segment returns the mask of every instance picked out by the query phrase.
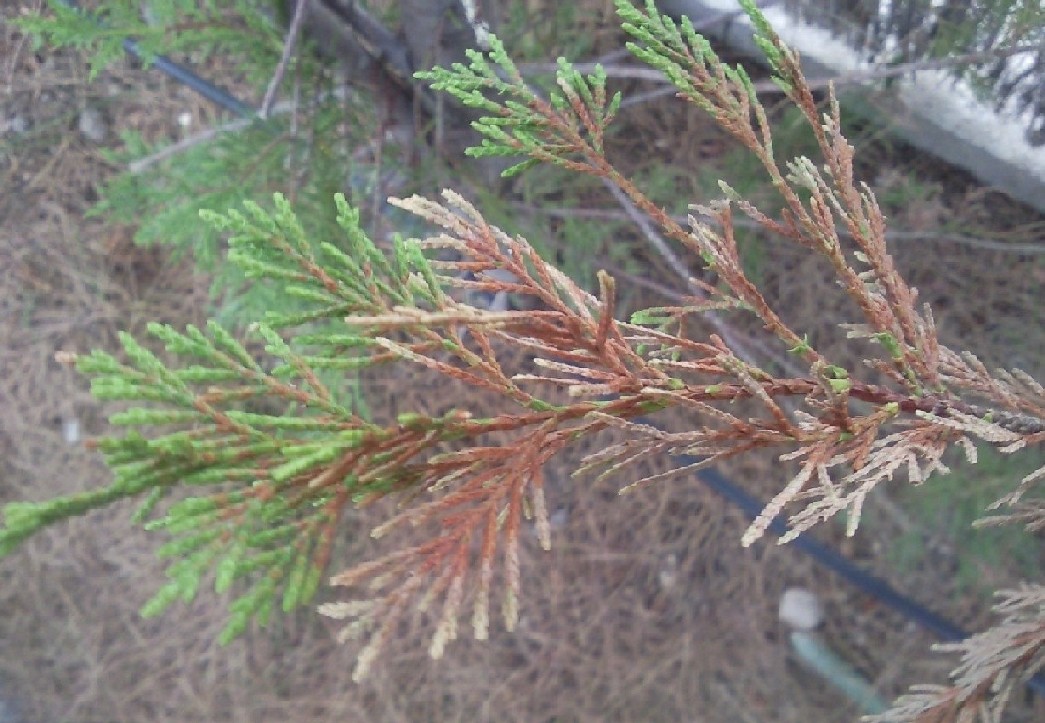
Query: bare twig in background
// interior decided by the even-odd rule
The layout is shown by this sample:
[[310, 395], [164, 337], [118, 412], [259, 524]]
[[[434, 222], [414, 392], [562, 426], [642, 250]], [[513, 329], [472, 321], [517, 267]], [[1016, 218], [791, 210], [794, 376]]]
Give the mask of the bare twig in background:
[[287, 64], [296, 46], [303, 20], [306, 14], [309, 0], [297, 0], [293, 17], [285, 39], [282, 54], [279, 62], [271, 79], [263, 99], [259, 112], [260, 118], [268, 118], [279, 86], [284, 76]]
[[[671, 249], [661, 235], [657, 233], [647, 216], [637, 209], [627, 196], [615, 185], [608, 181], [604, 181], [604, 185], [622, 208], [623, 212], [615, 212], [617, 217], [626, 219], [634, 223], [657, 253], [667, 262], [669, 266], [689, 288], [693, 286], [690, 281], [690, 274], [686, 265]], [[694, 293], [701, 293], [699, 289], [693, 289]]]
[[[625, 217], [636, 225], [649, 243], [679, 277], [693, 296], [704, 299], [704, 293], [694, 282], [685, 264], [672, 250], [665, 239], [654, 229], [650, 220], [630, 200], [617, 186], [605, 179], [604, 184], [621, 206]], [[703, 317], [726, 342], [739, 358], [754, 364], [757, 357], [752, 348], [753, 340], [740, 338], [732, 327], [723, 320], [720, 314], [708, 310]], [[794, 363], [778, 354], [774, 354], [763, 344], [758, 344], [762, 357], [771, 359], [790, 374], [797, 375], [802, 371]], [[688, 219], [681, 222], [688, 223]]]
[[205, 129], [163, 148], [155, 153], [145, 157], [134, 160], [127, 165], [127, 171], [134, 174], [141, 173], [156, 164], [173, 157], [198, 145], [209, 142], [221, 134], [238, 131], [250, 126], [255, 120], [254, 118], [241, 118], [213, 128]]
[[[1021, 254], [1038, 254], [1045, 253], [1045, 242], [1011, 243], [979, 238], [957, 233], [942, 231], [906, 231], [889, 229], [886, 233], [886, 238], [891, 241], [908, 241], [923, 240], [950, 243], [987, 250]], [[516, 203], [515, 207], [526, 212], [556, 217], [593, 218], [627, 220], [634, 220], [628, 213], [612, 209], [572, 208], [546, 208]], [[746, 228], [762, 228], [758, 223], [742, 218], [735, 218], [733, 222], [734, 226]], [[688, 218], [681, 216], [673, 216], [675, 220], [684, 224]], [[845, 229], [838, 229], [840, 235], [850, 237], [849, 232]]]
[[[126, 166], [128, 171], [135, 174], [143, 172], [155, 164], [171, 158], [196, 146], [210, 141], [223, 133], [238, 132], [258, 121], [257, 116], [237, 119], [212, 128], [204, 129], [163, 148], [152, 154], [131, 162]], [[299, 99], [288, 101], [281, 101], [274, 104], [268, 114], [269, 119], [279, 115], [294, 113], [300, 104]], [[354, 97], [351, 88], [337, 88], [312, 99], [313, 103], [331, 99], [342, 99]]]

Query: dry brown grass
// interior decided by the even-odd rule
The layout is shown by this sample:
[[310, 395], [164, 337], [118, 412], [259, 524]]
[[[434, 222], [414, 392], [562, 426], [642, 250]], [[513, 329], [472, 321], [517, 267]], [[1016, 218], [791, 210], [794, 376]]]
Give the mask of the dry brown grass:
[[[407, 621], [366, 683], [350, 683], [353, 649], [334, 645], [329, 627], [308, 610], [222, 649], [213, 641], [224, 622], [223, 602], [211, 595], [146, 622], [136, 612], [162, 579], [149, 536], [128, 524], [128, 508], [95, 513], [37, 537], [0, 564], [0, 686], [26, 721], [475, 721], [827, 721], [852, 719], [854, 711], [792, 660], [776, 611], [777, 596], [789, 585], [802, 584], [820, 593], [828, 610], [826, 638], [889, 694], [913, 679], [940, 678], [947, 666], [924, 656], [930, 639], [785, 548], [762, 544], [745, 551], [738, 546], [745, 520], [701, 485], [686, 479], [658, 485], [621, 502], [616, 493], [619, 481], [568, 480], [584, 449], [576, 449], [549, 471], [549, 503], [557, 521], [552, 553], [540, 552], [533, 538], [523, 554], [525, 591], [519, 632], [509, 635], [495, 627], [488, 643], [456, 642], [439, 664], [427, 659], [424, 638], [432, 630], [422, 618]], [[88, 395], [84, 381], [52, 361], [57, 350], [113, 349], [116, 329], [140, 331], [145, 321], [197, 322], [204, 307], [203, 283], [190, 268], [129, 244], [129, 231], [84, 218], [99, 182], [112, 171], [75, 129], [77, 112], [88, 99], [103, 106], [113, 127], [136, 127], [154, 137], [172, 133], [173, 117], [187, 109], [202, 125], [214, 118], [213, 109], [153, 73], [121, 69], [88, 87], [82, 61], [74, 55], [36, 55], [5, 25], [0, 28], [4, 114], [32, 121], [26, 134], [0, 138], [0, 303], [3, 309], [0, 357], [0, 501], [42, 498], [104, 484], [108, 476], [97, 457], [63, 439], [62, 422], [76, 418], [87, 436], [105, 432], [102, 410]], [[1041, 281], [1041, 263], [1027, 261], [1027, 274], [1000, 273], [1014, 257], [944, 245], [932, 255], [912, 246], [898, 246], [898, 261], [941, 311], [942, 329], [980, 351], [1002, 349], [1000, 340], [1042, 323], [1033, 296]], [[789, 313], [830, 323], [816, 299], [827, 277], [782, 250], [769, 279]], [[434, 391], [408, 376], [369, 383], [374, 407], [452, 404], [453, 390]], [[984, 622], [967, 599], [950, 600], [953, 586], [945, 570], [925, 569], [915, 584], [919, 598], [971, 625]], [[649, 115], [648, 125], [634, 119], [634, 137], [704, 137], [690, 117]], [[725, 471], [763, 495], [786, 476], [764, 459], [750, 459]], [[349, 520], [339, 554], [343, 562], [372, 553], [370, 512]], [[875, 567], [887, 537], [909, 522], [900, 514], [874, 534], [849, 543], [847, 552]], [[672, 145], [674, 163], [709, 162], [707, 143]], [[670, 460], [648, 461], [664, 469]]]

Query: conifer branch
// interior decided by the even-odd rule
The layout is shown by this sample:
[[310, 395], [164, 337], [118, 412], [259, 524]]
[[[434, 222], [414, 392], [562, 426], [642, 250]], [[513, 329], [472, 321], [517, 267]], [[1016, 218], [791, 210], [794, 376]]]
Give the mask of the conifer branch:
[[[329, 578], [349, 599], [320, 606], [320, 612], [346, 622], [339, 639], [364, 639], [353, 678], [365, 677], [404, 614], [431, 611], [436, 621], [429, 651], [437, 659], [460, 633], [460, 617], [469, 613], [475, 638], [489, 636], [491, 601], [499, 597], [506, 629], [518, 623], [523, 586], [518, 544], [524, 518], [531, 515], [542, 548], [553, 544], [542, 467], [570, 443], [606, 429], [622, 430], [627, 437], [586, 457], [577, 473], [615, 474], [653, 453], [701, 456], [689, 471], [761, 448], [797, 469], [741, 537], [746, 546], [761, 538], [780, 515], [791, 527], [782, 544], [842, 511], [853, 535], [870, 491], [896, 476], [916, 485], [947, 471], [943, 455], [956, 446], [974, 463], [977, 440], [1009, 453], [1045, 444], [1045, 390], [1022, 370], [990, 371], [974, 357], [940, 345], [931, 312], [898, 273], [886, 247], [885, 220], [870, 189], [857, 183], [833, 92], [821, 117], [797, 61], [750, 0], [743, 1], [778, 84], [813, 129], [822, 159], [776, 159], [768, 118], [744, 69], [727, 67], [685, 19], [678, 25], [647, 2], [645, 12], [617, 1], [632, 53], [666, 75], [681, 97], [707, 112], [757, 158], [786, 204], [774, 218], [723, 184], [726, 199], [698, 209], [686, 230], [605, 158], [604, 137], [620, 103], [599, 66], [586, 76], [560, 60], [556, 89], [546, 100], [529, 88], [496, 38], [488, 55], [421, 75], [487, 116], [475, 125], [484, 138], [471, 155], [523, 157], [507, 174], [546, 162], [612, 182], [669, 237], [703, 261], [714, 282], [700, 282], [703, 295], [617, 319], [616, 281], [600, 271], [597, 296], [586, 291], [518, 238], [488, 223], [464, 196], [445, 190], [440, 201], [416, 197], [390, 201], [435, 227], [425, 239], [396, 239], [388, 252], [369, 239], [342, 195], [335, 198], [342, 239], [311, 240], [286, 199], [276, 195], [271, 212], [251, 203], [225, 214], [203, 213], [204, 220], [229, 234], [229, 260], [258, 282], [276, 284], [297, 307], [271, 311], [250, 330], [266, 351], [257, 355], [214, 321], [205, 330], [150, 324], [149, 333], [165, 346], [170, 364], [126, 334], [121, 357], [97, 352], [76, 361], [97, 398], [137, 404], [109, 418], [136, 431], [95, 442], [116, 478], [108, 488], [44, 502], [5, 505], [0, 555], [45, 526], [127, 497], [145, 497], [138, 517], [171, 537], [160, 549], [170, 580], [142, 609], [147, 616], [194, 597], [205, 580], [221, 593], [237, 590], [223, 642], [268, 619], [277, 600], [284, 611], [311, 601], [326, 571], [345, 510], [392, 497], [398, 511], [370, 532], [376, 538], [419, 527], [430, 533], [425, 540], [358, 563]], [[765, 230], [824, 257], [861, 314], [841, 329], [877, 354], [851, 369], [835, 363], [778, 313], [744, 270], [734, 234], [734, 206]], [[1028, 675], [1042, 665], [1041, 590], [1005, 594], [1003, 624], [959, 646], [964, 656], [954, 688], [922, 689], [882, 721], [1003, 704], [1009, 669]], [[363, 419], [343, 397], [338, 375], [395, 363], [496, 395], [501, 407], [490, 409], [465, 395], [459, 407], [437, 417], [410, 412], [382, 425]], [[803, 371], [784, 378], [743, 359], [719, 335], [690, 339], [683, 321], [708, 310], [753, 314], [771, 341], [793, 353]], [[1038, 469], [994, 504], [992, 524], [1017, 521], [1038, 530], [1045, 519], [1035, 488], [1045, 476]], [[463, 301], [473, 292], [511, 295], [531, 301], [535, 311], [485, 310]], [[671, 408], [693, 411], [693, 428], [680, 433], [662, 432], [643, 418]], [[503, 351], [523, 348], [533, 357], [529, 369], [505, 368]], [[634, 493], [668, 475], [629, 480], [621, 491]]]
[[1019, 589], [1000, 591], [997, 595], [1001, 600], [995, 607], [996, 612], [1004, 615], [1002, 622], [959, 643], [934, 645], [938, 651], [960, 653], [962, 663], [951, 673], [956, 683], [952, 686], [932, 685], [913, 685], [911, 692], [898, 698], [892, 709], [883, 714], [865, 719], [877, 723], [896, 723], [902, 721], [932, 721], [1001, 720], [1006, 705], [1018, 687], [1045, 667], [1045, 586], [1024, 584]]

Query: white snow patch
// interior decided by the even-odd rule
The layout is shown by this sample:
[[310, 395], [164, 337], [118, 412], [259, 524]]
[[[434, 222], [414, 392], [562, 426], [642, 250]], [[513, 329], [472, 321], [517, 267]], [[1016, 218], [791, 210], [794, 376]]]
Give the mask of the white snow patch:
[[[913, 77], [900, 78], [896, 85], [899, 97], [906, 106], [934, 119], [936, 125], [968, 143], [988, 150], [1000, 160], [1010, 165], [1028, 170], [1040, 179], [1045, 180], [1045, 147], [1033, 147], [1025, 140], [1025, 118], [998, 113], [994, 108], [978, 99], [968, 84], [941, 70], [921, 70]], [[861, 60], [855, 51], [826, 30], [798, 22], [779, 7], [771, 5], [761, 9], [764, 15], [782, 39], [802, 56], [816, 61], [837, 74], [865, 71], [873, 67]], [[739, 8], [735, 0], [699, 0], [706, 8], [733, 14]], [[732, 21], [750, 26], [750, 20], [744, 15]]]

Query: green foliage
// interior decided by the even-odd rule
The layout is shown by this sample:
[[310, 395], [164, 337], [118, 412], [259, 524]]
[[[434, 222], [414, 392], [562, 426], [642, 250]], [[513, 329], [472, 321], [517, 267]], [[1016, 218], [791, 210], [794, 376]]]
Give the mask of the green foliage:
[[[43, 526], [124, 498], [147, 497], [136, 519], [148, 519], [145, 529], [165, 532], [172, 538], [158, 550], [161, 557], [172, 559], [166, 574], [170, 579], [142, 609], [143, 615], [157, 615], [175, 601], [192, 601], [206, 576], [213, 574], [215, 590], [224, 594], [242, 579], [246, 591], [230, 605], [231, 617], [221, 639], [226, 642], [242, 632], [253, 617], [264, 623], [278, 594], [285, 612], [309, 601], [318, 587], [344, 500], [388, 483], [383, 479], [363, 484], [346, 471], [335, 486], [314, 485], [315, 469], [371, 440], [375, 430], [319, 378], [323, 369], [343, 373], [371, 362], [349, 352], [375, 343], [359, 335], [318, 333], [316, 323], [355, 313], [381, 313], [398, 304], [422, 306], [442, 294], [417, 246], [399, 241], [392, 259], [381, 253], [359, 226], [359, 214], [339, 195], [336, 221], [344, 236], [340, 246], [327, 242], [313, 246], [288, 202], [277, 194], [273, 214], [247, 201], [243, 212], [201, 213], [212, 226], [231, 234], [229, 259], [248, 278], [280, 282], [283, 294], [302, 300], [303, 310], [273, 309], [255, 329], [275, 363], [270, 371], [219, 323], [211, 321], [205, 331], [189, 326], [183, 333], [161, 323], [149, 325], [149, 332], [181, 363], [173, 369], [128, 334], [120, 335], [126, 362], [99, 350], [79, 360], [77, 369], [92, 377], [92, 394], [99, 399], [145, 403], [110, 416], [110, 423], [154, 432], [149, 438], [136, 431], [96, 442], [115, 478], [108, 488], [37, 503], [9, 503], [3, 510], [0, 553], [6, 553]], [[159, 517], [152, 510], [175, 489], [192, 490], [191, 496], [172, 502]], [[308, 353], [296, 352], [275, 329], [305, 329], [296, 340]], [[245, 404], [267, 401], [279, 410], [266, 413], [243, 410]]]
[[[601, 65], [586, 76], [578, 72], [563, 58], [558, 59], [557, 89], [546, 100], [538, 96], [526, 83], [498, 39], [491, 38], [490, 59], [496, 67], [491, 66], [484, 54], [468, 50], [469, 66], [457, 63], [449, 70], [440, 68], [416, 74], [418, 78], [430, 81], [433, 88], [447, 92], [468, 107], [479, 109], [487, 115], [472, 125], [483, 137], [480, 146], [467, 149], [468, 154], [477, 157], [527, 155], [529, 159], [507, 169], [501, 175], [510, 177], [543, 162], [574, 170], [581, 164], [569, 152], [578, 138], [587, 136], [594, 151], [601, 152], [604, 131], [619, 109], [620, 93], [607, 98], [605, 86], [606, 74]], [[553, 112], [542, 114], [535, 109], [549, 107]], [[506, 99], [500, 102], [491, 99], [490, 94]]]
[[[344, 102], [328, 68], [306, 45], [295, 56], [292, 78], [301, 101], [292, 114], [277, 111], [267, 120], [240, 120], [180, 147], [166, 140], [147, 142], [138, 132], [124, 132], [122, 148], [102, 151], [110, 163], [131, 169], [112, 177], [101, 189], [99, 202], [91, 213], [136, 229], [135, 242], [144, 245], [162, 244], [172, 249], [175, 256], [188, 255], [212, 280], [215, 319], [228, 326], [245, 326], [272, 308], [292, 309], [297, 299], [287, 299], [278, 285], [252, 283], [237, 265], [224, 263], [225, 243], [218, 231], [198, 224], [199, 209], [220, 212], [248, 201], [263, 202], [277, 191], [291, 194], [312, 238], [337, 237], [337, 228], [328, 199], [348, 185], [365, 194], [365, 179], [374, 169], [352, 156], [371, 134], [375, 122], [368, 102]], [[146, 58], [157, 54], [192, 53], [194, 57], [216, 51], [239, 66], [259, 95], [269, 80], [280, 55], [284, 32], [271, 17], [282, 10], [263, 0], [188, 1], [166, 0], [150, 3], [146, 12], [139, 2], [105, 0], [95, 12], [77, 12], [60, 2], [52, 2], [50, 15], [28, 16], [18, 21], [39, 43], [80, 48], [89, 53], [92, 77], [124, 56], [122, 40], [132, 36]]]
[[[1001, 49], [1024, 44], [1032, 46], [1036, 39], [1040, 40], [1042, 28], [1045, 28], [1045, 6], [1038, 0], [969, 0], [959, 13], [942, 11], [936, 18], [936, 30], [927, 53], [931, 56], [938, 57], [984, 49]], [[957, 66], [954, 70], [955, 75], [967, 75], [987, 80], [991, 72], [989, 68]]]
[[977, 465], [956, 468], [942, 484], [899, 490], [894, 499], [912, 521], [912, 527], [897, 537], [886, 552], [887, 558], [900, 574], [913, 572], [925, 565], [939, 565], [935, 548], [942, 543], [947, 549], [947, 556], [956, 562], [955, 576], [960, 588], [977, 592], [988, 599], [994, 592], [988, 571], [999, 569], [1014, 569], [1029, 579], [1038, 575], [1042, 565], [1042, 549], [1038, 539], [1013, 526], [983, 527], [972, 529], [974, 522], [984, 517], [990, 505], [1012, 487], [1012, 480], [1021, 478], [1045, 463], [1045, 458], [1039, 452], [1015, 456], [1002, 454], [987, 446], [979, 446]]
[[[353, 138], [341, 135], [346, 108], [328, 93], [330, 88], [323, 74], [317, 72], [307, 90], [318, 96], [329, 95], [310, 113], [300, 114], [293, 132], [287, 115], [251, 123], [194, 146], [139, 173], [129, 172], [118, 175], [102, 190], [102, 198], [94, 212], [110, 220], [137, 226], [136, 241], [143, 244], [163, 244], [173, 248], [175, 255], [191, 254], [197, 266], [210, 275], [215, 320], [225, 327], [241, 329], [275, 309], [288, 318], [315, 313], [307, 290], [284, 288], [290, 272], [277, 273], [277, 261], [261, 261], [227, 243], [219, 227], [199, 224], [200, 211], [214, 213], [268, 198], [278, 189], [292, 186], [296, 206], [305, 220], [297, 240], [312, 253], [319, 253], [318, 239], [331, 239], [341, 252], [349, 251], [328, 200], [344, 186], [346, 169], [352, 170]], [[347, 395], [358, 410], [363, 406], [355, 377], [330, 369], [318, 369], [316, 373], [335, 395]], [[109, 154], [113, 162], [130, 162], [163, 150], [161, 145], [148, 147], [129, 134], [125, 151]], [[317, 333], [330, 325], [323, 317], [312, 318], [311, 331]], [[362, 122], [351, 125], [362, 133], [366, 128]]]
[[581, 3], [552, 2], [535, 4], [530, 0], [514, 0], [508, 4], [505, 21], [498, 29], [498, 35], [508, 47], [512, 48], [514, 58], [542, 62], [548, 60], [550, 47], [565, 57], [584, 57], [590, 55], [592, 44], [591, 32], [584, 32], [583, 23], [591, 21], [592, 12]]
[[[668, 16], [660, 14], [652, 0], [647, 0], [645, 13], [625, 3], [618, 3], [618, 11], [623, 21], [622, 28], [639, 42], [629, 42], [627, 47], [637, 58], [661, 71], [683, 96], [716, 118], [721, 117], [724, 109], [707, 97], [708, 86], [700, 87], [694, 80], [693, 67], [703, 70], [712, 68], [716, 77], [710, 85], [723, 87], [728, 83], [744, 89], [749, 100], [755, 100], [755, 92], [750, 80], [742, 66], [730, 67], [721, 62], [706, 39], [695, 31], [687, 16], [677, 23]], [[741, 2], [760, 32], [755, 38], [775, 69], [774, 78], [780, 83], [779, 54], [765, 33], [771, 32], [757, 8], [751, 2]], [[727, 110], [734, 112], [741, 110], [741, 98], [735, 98]]]
[[[285, 308], [287, 301], [278, 285], [251, 283], [237, 265], [224, 263], [226, 244], [217, 229], [200, 227], [197, 216], [200, 209], [218, 212], [249, 200], [262, 202], [278, 190], [292, 186], [296, 204], [306, 222], [310, 239], [336, 236], [337, 227], [327, 199], [344, 187], [345, 174], [352, 171], [353, 139], [341, 137], [338, 128], [344, 120], [344, 106], [331, 97], [309, 114], [302, 114], [296, 122], [306, 124], [292, 132], [288, 115], [281, 115], [226, 132], [149, 166], [142, 173], [126, 172], [115, 177], [102, 189], [102, 198], [93, 212], [116, 222], [139, 225], [134, 239], [144, 245], [161, 244], [171, 247], [177, 255], [190, 253], [198, 267], [212, 276], [212, 294], [216, 302], [216, 318], [226, 325], [245, 325], [271, 308]], [[162, 151], [166, 144], [145, 145], [136, 135], [126, 135], [124, 150], [109, 154], [111, 160], [121, 165]], [[323, 81], [308, 90], [319, 95], [330, 90]]]
[[252, 0], [152, 0], [147, 5], [129, 0], [106, 0], [98, 10], [76, 10], [60, 0], [49, 0], [50, 15], [29, 15], [16, 19], [16, 24], [32, 36], [37, 47], [44, 43], [50, 46], [77, 48], [87, 53], [93, 79], [106, 68], [124, 57], [124, 41], [133, 38], [146, 63], [161, 54], [192, 51], [207, 53], [218, 51], [232, 59], [240, 61], [244, 70], [255, 74], [272, 65], [273, 59], [279, 57], [282, 35], [263, 9], [271, 4]]

